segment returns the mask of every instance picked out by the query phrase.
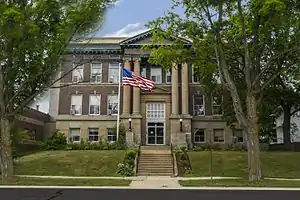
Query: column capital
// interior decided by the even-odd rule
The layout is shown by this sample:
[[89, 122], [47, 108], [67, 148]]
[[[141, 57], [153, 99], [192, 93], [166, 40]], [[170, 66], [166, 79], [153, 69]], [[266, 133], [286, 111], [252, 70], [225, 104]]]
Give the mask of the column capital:
[[133, 58], [134, 62], [141, 62], [141, 58], [137, 57]]

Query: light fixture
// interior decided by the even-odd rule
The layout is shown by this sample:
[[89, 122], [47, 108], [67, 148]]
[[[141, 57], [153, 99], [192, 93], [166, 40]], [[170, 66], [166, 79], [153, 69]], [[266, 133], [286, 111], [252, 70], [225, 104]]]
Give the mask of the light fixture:
[[183, 119], [181, 117], [180, 119], [180, 132], [183, 132], [183, 127], [182, 122], [183, 124]]
[[132, 124], [132, 119], [131, 118], [127, 119], [129, 120], [129, 131], [132, 131], [131, 122]]

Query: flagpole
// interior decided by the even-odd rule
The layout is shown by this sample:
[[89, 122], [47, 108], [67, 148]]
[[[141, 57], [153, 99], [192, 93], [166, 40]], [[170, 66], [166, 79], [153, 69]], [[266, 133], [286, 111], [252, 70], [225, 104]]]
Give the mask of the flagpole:
[[116, 138], [118, 142], [119, 140], [119, 133], [120, 117], [120, 105], [121, 97], [120, 99], [121, 95], [121, 84], [122, 76], [121, 72], [122, 72], [121, 68], [122, 68], [121, 64], [119, 64], [119, 77], [118, 92], [118, 107], [117, 122], [117, 134]]

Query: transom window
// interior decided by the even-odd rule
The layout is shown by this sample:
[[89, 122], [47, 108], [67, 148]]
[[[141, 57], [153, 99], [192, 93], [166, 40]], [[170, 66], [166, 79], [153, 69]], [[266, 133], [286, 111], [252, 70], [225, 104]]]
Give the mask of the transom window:
[[117, 138], [116, 133], [114, 128], [108, 128], [107, 131], [107, 141], [112, 142], [116, 142], [117, 140]]
[[107, 109], [108, 109], [107, 111], [108, 115], [117, 115], [118, 113], [118, 95], [108, 95], [107, 103], [108, 107]]
[[194, 142], [197, 143], [204, 143], [205, 141], [205, 134], [204, 129], [196, 129], [194, 133]]
[[234, 129], [233, 132], [233, 143], [243, 143], [244, 141], [244, 137], [243, 130], [241, 129]]
[[214, 129], [214, 142], [221, 143], [225, 142], [225, 134], [224, 129]]
[[89, 114], [92, 115], [99, 115], [100, 113], [100, 106], [101, 96], [99, 95], [90, 95], [89, 98]]
[[99, 135], [98, 128], [89, 128], [88, 131], [88, 138], [89, 142], [95, 142], [99, 141]]
[[212, 99], [212, 109], [213, 115], [223, 115], [223, 96], [213, 96]]
[[81, 115], [82, 113], [82, 95], [72, 95], [71, 98], [71, 114], [74, 115]]
[[157, 67], [152, 67], [150, 73], [151, 79], [156, 83], [161, 83], [162, 81], [162, 69]]
[[162, 103], [148, 103], [147, 106], [147, 118], [154, 120], [160, 119], [164, 119], [165, 118], [164, 113], [164, 104]]
[[69, 131], [69, 138], [70, 142], [80, 142], [80, 128], [70, 128]]
[[196, 116], [204, 116], [205, 114], [205, 108], [204, 95], [194, 95], [193, 98], [193, 115]]
[[76, 82], [81, 82], [83, 81], [84, 73], [84, 67], [83, 65], [77, 66], [73, 65], [73, 68], [75, 68], [72, 72], [72, 82], [78, 83]]
[[119, 73], [120, 63], [114, 62], [116, 63], [110, 63], [109, 66], [109, 73], [108, 82], [111, 83], [115, 83], [115, 84], [119, 83]]
[[94, 83], [101, 83], [102, 81], [102, 64], [100, 63], [92, 63], [91, 68], [91, 82]]
[[172, 79], [172, 74], [170, 70], [169, 70], [167, 71], [166, 72], [166, 83], [171, 83]]

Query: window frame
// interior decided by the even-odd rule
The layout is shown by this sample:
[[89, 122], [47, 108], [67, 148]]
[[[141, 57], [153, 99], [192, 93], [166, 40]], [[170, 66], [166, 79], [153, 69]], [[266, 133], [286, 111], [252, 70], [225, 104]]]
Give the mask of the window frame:
[[[81, 140], [81, 129], [79, 128], [69, 128], [69, 138], [68, 136], [69, 142], [74, 143], [79, 143]], [[72, 130], [79, 130], [79, 136], [78, 134], [79, 140], [78, 141], [74, 141], [71, 132], [72, 134]]]
[[[214, 97], [215, 97], [219, 98], [220, 96], [220, 95], [212, 95], [211, 98], [212, 114], [214, 116], [222, 116], [224, 115], [223, 102], [223, 95], [221, 95], [221, 99], [221, 104], [214, 105]], [[221, 115], [220, 113], [215, 114], [215, 109], [213, 108], [218, 107], [222, 109], [221, 111], [222, 111]]]
[[[225, 143], [226, 139], [225, 138], [225, 130], [224, 129], [214, 129], [213, 132], [213, 139], [214, 143]], [[216, 132], [217, 131], [221, 131], [222, 130], [223, 136], [223, 141], [220, 141], [219, 138], [217, 142], [215, 139], [216, 135], [215, 136]]]
[[[197, 128], [195, 132], [194, 130], [194, 143], [197, 144], [206, 143], [206, 138], [205, 131], [206, 130]], [[203, 139], [205, 140], [201, 141], [201, 135], [198, 136], [200, 140], [198, 141], [196, 141], [196, 135], [198, 131], [203, 131]]]
[[[113, 143], [117, 141], [117, 135], [115, 134], [111, 134], [113, 133], [109, 131], [112, 130], [112, 132], [114, 128], [107, 128], [107, 140], [108, 142]], [[111, 140], [108, 138], [115, 138], [115, 140]]]
[[[200, 94], [198, 95], [193, 95], [193, 116], [201, 116], [205, 116], [205, 95]], [[200, 105], [195, 105], [195, 97], [199, 96], [197, 97], [202, 96], [203, 100], [203, 106], [202, 104], [203, 108], [203, 114], [197, 115], [196, 115], [195, 108], [197, 106], [202, 106]]]
[[[101, 114], [101, 95], [99, 94], [90, 94], [89, 97], [89, 108], [88, 106], [89, 110], [89, 115], [99, 115]], [[91, 109], [90, 106], [98, 106], [96, 105], [91, 105], [91, 96], [94, 96], [99, 97], [99, 102], [98, 100], [99, 104], [98, 107], [99, 105], [99, 113], [93, 114], [91, 113]]]
[[[81, 94], [72, 94], [71, 97], [70, 114], [73, 115], [82, 115], [82, 106], [83, 102], [82, 104], [83, 99], [83, 95]], [[80, 96], [81, 98], [81, 104], [80, 105], [73, 104], [72, 103], [72, 97], [74, 96]], [[76, 106], [80, 106], [80, 112], [78, 113], [76, 113], [76, 109], [75, 109], [75, 113], [73, 113], [73, 109], [74, 111], [73, 106], [74, 105], [76, 108]]]
[[[235, 144], [243, 144], [245, 142], [244, 137], [244, 133], [243, 129], [239, 129], [235, 128], [231, 131], [233, 131], [233, 141], [231, 141]], [[236, 131], [241, 131], [241, 134], [242, 142], [239, 142], [239, 138], [241, 137], [236, 136]], [[235, 139], [236, 137], [236, 141], [234, 141]]]
[[[172, 82], [172, 71], [168, 70], [165, 70], [165, 83], [167, 84], [171, 84]], [[169, 76], [171, 79], [171, 80], [169, 83], [168, 78]]]
[[[154, 81], [154, 83], [159, 84], [163, 83], [162, 82], [162, 78], [163, 76], [162, 72], [162, 68], [160, 67], [151, 67], [150, 70], [150, 79]], [[159, 82], [155, 80], [155, 81], [152, 79], [153, 75], [152, 74], [152, 70], [160, 70], [160, 76], [159, 74], [160, 80]], [[155, 77], [158, 77], [158, 75], [155, 75]]]
[[[195, 69], [193, 68], [195, 68], [193, 64], [192, 66], [192, 83], [200, 83], [200, 79], [201, 78], [197, 77], [194, 76], [194, 73]], [[196, 77], [197, 81], [195, 81], [195, 79]]]
[[[82, 82], [84, 79], [84, 66], [83, 64], [76, 67], [76, 69], [74, 65], [74, 63], [72, 68], [74, 68], [72, 72], [71, 78], [71, 82], [76, 83]], [[78, 76], [78, 80], [76, 81], [75, 82], [74, 78], [76, 74], [77, 71], [80, 75]]]
[[[103, 83], [103, 64], [101, 63], [91, 63], [90, 70], [91, 70], [90, 73], [90, 83], [96, 84]], [[93, 66], [95, 65], [99, 65], [100, 67], [101, 74], [95, 75], [96, 77], [95, 76], [95, 81], [93, 81]], [[97, 81], [97, 76], [100, 76], [100, 81]]]
[[[109, 94], [107, 97], [107, 115], [112, 115], [113, 116], [118, 115], [118, 114], [119, 108], [118, 110], [119, 105], [118, 104], [119, 104], [118, 99], [118, 94]], [[109, 102], [109, 98], [113, 96], [117, 98], [117, 103], [116, 102], [117, 106], [117, 113], [110, 113], [110, 108], [109, 110], [110, 103]]]
[[[121, 67], [121, 63], [119, 62], [111, 62], [109, 63], [108, 74], [108, 80], [107, 82], [111, 84], [119, 84], [120, 80], [120, 73], [119, 68]], [[117, 82], [110, 82], [111, 73], [111, 69], [117, 69], [117, 71], [118, 77]], [[118, 64], [118, 68], [113, 68], [111, 67], [115, 65], [112, 64]]]
[[[99, 134], [100, 136], [99, 129], [100, 128], [88, 128], [88, 141], [91, 143], [95, 142], [99, 142], [100, 137]], [[93, 136], [90, 135], [91, 131], [92, 130], [97, 130], [97, 135], [91, 135]], [[90, 136], [91, 137], [95, 138], [96, 136], [97, 140], [90, 140]]]

